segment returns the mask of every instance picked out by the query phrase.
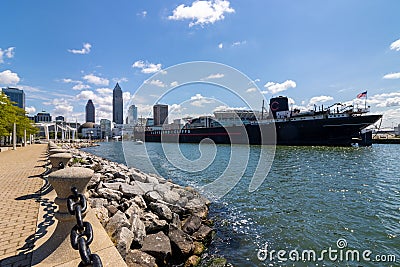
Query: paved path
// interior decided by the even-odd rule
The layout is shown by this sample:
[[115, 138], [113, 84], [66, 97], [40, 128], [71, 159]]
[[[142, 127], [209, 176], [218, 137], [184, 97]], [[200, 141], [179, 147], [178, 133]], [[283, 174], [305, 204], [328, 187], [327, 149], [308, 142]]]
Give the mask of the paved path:
[[0, 266], [30, 266], [32, 254], [32, 249], [35, 241], [35, 237], [39, 208], [39, 191], [43, 184], [43, 180], [38, 176], [45, 171], [44, 164], [46, 164], [46, 152], [47, 145], [37, 144], [26, 147], [17, 148], [16, 151], [6, 151], [0, 153], [0, 258]]

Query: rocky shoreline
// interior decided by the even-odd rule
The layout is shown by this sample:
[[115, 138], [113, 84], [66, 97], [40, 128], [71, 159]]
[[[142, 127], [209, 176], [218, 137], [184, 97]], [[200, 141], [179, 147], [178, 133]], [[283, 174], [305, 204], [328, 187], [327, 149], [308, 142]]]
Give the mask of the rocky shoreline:
[[[147, 174], [135, 168], [129, 168], [123, 164], [116, 163], [80, 150], [78, 148], [87, 147], [87, 144], [63, 144], [62, 148], [68, 149], [73, 156], [70, 162], [69, 166], [92, 168], [95, 173], [88, 185], [89, 202], [93, 210], [128, 266], [198, 266], [202, 259], [202, 255], [211, 241], [215, 233], [212, 221], [207, 219], [210, 201], [201, 195], [191, 187], [183, 187], [154, 174]], [[201, 266], [232, 266], [223, 258], [213, 258]]]

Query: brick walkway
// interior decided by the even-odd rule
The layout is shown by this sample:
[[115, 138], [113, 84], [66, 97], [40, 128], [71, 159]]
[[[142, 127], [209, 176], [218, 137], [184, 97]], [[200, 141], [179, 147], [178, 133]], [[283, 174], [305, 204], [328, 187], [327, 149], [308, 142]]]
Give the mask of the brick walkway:
[[0, 194], [1, 198], [0, 205], [0, 266], [30, 266], [32, 254], [32, 249], [34, 245], [39, 206], [39, 191], [43, 184], [43, 180], [38, 176], [45, 171], [44, 164], [46, 164], [46, 155], [45, 153], [47, 145], [30, 145], [32, 146], [18, 148], [14, 151], [0, 152]]

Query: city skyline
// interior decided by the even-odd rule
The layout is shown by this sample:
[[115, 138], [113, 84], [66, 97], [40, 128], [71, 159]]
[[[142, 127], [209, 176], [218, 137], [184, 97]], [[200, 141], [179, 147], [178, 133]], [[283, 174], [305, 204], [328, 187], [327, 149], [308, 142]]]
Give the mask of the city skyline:
[[[14, 1], [7, 0], [2, 3], [3, 10], [16, 10], [3, 13], [3, 20], [14, 22], [4, 29], [0, 46], [0, 87], [18, 87], [26, 92], [26, 110], [32, 115], [45, 109], [54, 116], [63, 115], [70, 121], [85, 121], [85, 102], [91, 98], [96, 105], [97, 124], [101, 118], [112, 120], [113, 85], [118, 82], [123, 89], [124, 118], [131, 103], [138, 107], [139, 116], [147, 117], [152, 112], [152, 106], [131, 99], [136, 91], [145, 84], [158, 88], [173, 88], [180, 84], [179, 77], [167, 84], [160, 79], [152, 79], [152, 75], [174, 65], [192, 61], [211, 61], [223, 63], [242, 72], [255, 82], [247, 91], [260, 90], [267, 101], [273, 96], [284, 95], [290, 97], [292, 106], [306, 108], [315, 104], [327, 106], [337, 102], [354, 102], [359, 93], [368, 91], [367, 102], [373, 112], [384, 114], [383, 127], [400, 124], [400, 33], [396, 25], [400, 24], [400, 18], [397, 14], [400, 3], [392, 0], [381, 3], [370, 1], [347, 1], [341, 0], [329, 3], [311, 0], [306, 3], [294, 3], [250, 0], [245, 2], [221, 0], [203, 1], [139, 1], [132, 3], [125, 1], [118, 4], [98, 3], [92, 0], [81, 3], [76, 1], [28, 3], [21, 5]], [[210, 87], [198, 85], [187, 88], [186, 92], [168, 96], [158, 101], [176, 109], [181, 116], [212, 113], [212, 107], [208, 106], [214, 97], [221, 99]], [[211, 82], [218, 82], [225, 73], [209, 73], [203, 79]], [[227, 96], [223, 103], [228, 107], [243, 107]], [[118, 13], [119, 20], [98, 20]], [[187, 107], [182, 108], [185, 101], [189, 101]], [[40, 16], [31, 10], [40, 10]]]

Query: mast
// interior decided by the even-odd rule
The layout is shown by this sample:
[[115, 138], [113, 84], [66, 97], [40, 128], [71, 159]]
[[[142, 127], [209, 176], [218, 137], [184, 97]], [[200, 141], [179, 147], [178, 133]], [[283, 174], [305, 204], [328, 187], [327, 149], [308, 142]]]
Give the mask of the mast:
[[261, 120], [263, 120], [264, 112], [264, 98], [262, 101], [262, 109]]

